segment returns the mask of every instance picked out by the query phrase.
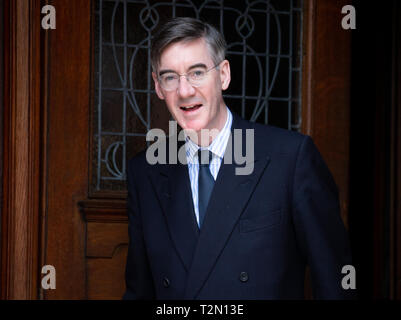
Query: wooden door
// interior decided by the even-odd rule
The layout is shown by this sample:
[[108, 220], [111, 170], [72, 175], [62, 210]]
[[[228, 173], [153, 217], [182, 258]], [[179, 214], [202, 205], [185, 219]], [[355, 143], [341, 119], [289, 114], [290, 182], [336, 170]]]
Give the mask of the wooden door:
[[[124, 195], [120, 192], [96, 193], [91, 189], [92, 163], [94, 84], [94, 3], [90, 1], [74, 0], [41, 1], [37, 0], [7, 0], [6, 9], [12, 19], [7, 20], [10, 26], [6, 62], [10, 67], [8, 107], [5, 111], [5, 150], [10, 151], [4, 165], [6, 169], [2, 226], [2, 296], [8, 298], [76, 299], [120, 299], [124, 291], [124, 272], [128, 238]], [[346, 222], [348, 203], [348, 131], [350, 34], [341, 28], [341, 9], [346, 1], [305, 1], [303, 8], [304, 18], [302, 98], [302, 131], [312, 136], [333, 173], [340, 190], [342, 216]], [[53, 5], [57, 13], [57, 27], [54, 31], [40, 29], [40, 8], [46, 3]], [[42, 290], [40, 285], [42, 265], [53, 265], [56, 270], [56, 290]], [[167, 112], [160, 119], [167, 119]]]

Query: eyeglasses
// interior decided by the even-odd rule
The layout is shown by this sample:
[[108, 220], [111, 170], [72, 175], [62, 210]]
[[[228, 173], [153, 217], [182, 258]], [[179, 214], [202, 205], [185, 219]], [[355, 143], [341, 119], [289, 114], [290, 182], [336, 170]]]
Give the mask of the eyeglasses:
[[181, 76], [185, 76], [187, 81], [194, 87], [198, 87], [202, 86], [207, 78], [208, 72], [216, 68], [218, 70], [221, 62], [211, 68], [206, 70], [205, 68], [199, 67], [195, 68], [187, 73], [183, 74], [179, 74], [174, 72], [168, 72], [164, 73], [158, 77], [159, 82], [162, 88], [167, 91], [173, 91], [177, 89], [179, 85], [180, 79]]

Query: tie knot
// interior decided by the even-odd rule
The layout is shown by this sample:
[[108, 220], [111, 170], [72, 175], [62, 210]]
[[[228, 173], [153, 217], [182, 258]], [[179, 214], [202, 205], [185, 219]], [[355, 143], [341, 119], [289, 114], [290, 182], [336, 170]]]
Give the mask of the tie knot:
[[199, 149], [198, 154], [199, 165], [202, 166], [209, 166], [210, 163], [212, 159], [212, 153], [208, 150], [203, 150]]

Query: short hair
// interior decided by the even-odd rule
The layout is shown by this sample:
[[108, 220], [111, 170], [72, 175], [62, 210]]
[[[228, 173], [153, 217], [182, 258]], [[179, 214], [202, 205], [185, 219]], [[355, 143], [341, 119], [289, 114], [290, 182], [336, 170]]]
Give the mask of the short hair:
[[164, 24], [161, 27], [155, 35], [152, 41], [151, 50], [151, 63], [153, 72], [157, 72], [161, 55], [164, 49], [171, 44], [179, 42], [188, 42], [203, 38], [208, 46], [214, 64], [216, 65], [225, 59], [226, 47], [226, 43], [222, 34], [211, 25], [207, 23], [191, 17], [178, 17], [169, 20]]

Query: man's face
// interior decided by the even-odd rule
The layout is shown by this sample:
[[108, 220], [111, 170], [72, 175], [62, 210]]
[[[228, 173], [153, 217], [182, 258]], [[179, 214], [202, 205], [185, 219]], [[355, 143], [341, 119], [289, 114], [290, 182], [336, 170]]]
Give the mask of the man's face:
[[[165, 100], [167, 106], [173, 117], [183, 129], [191, 129], [198, 132], [202, 129], [221, 129], [224, 125], [226, 118], [226, 112], [222, 95], [222, 91], [228, 87], [230, 80], [230, 69], [228, 60], [225, 60], [219, 64], [219, 68], [213, 69], [206, 73], [206, 77], [201, 86], [197, 87], [192, 86], [187, 80], [185, 76], [180, 77], [177, 89], [170, 91], [165, 90], [160, 84], [156, 74], [152, 73], [155, 84], [156, 92], [159, 98]], [[164, 50], [161, 56], [158, 71], [158, 75], [171, 71], [180, 74], [185, 74], [200, 67], [207, 71], [215, 66], [212, 59], [207, 45], [202, 38], [189, 42], [183, 42], [173, 43]], [[195, 106], [192, 110], [187, 108]]]

